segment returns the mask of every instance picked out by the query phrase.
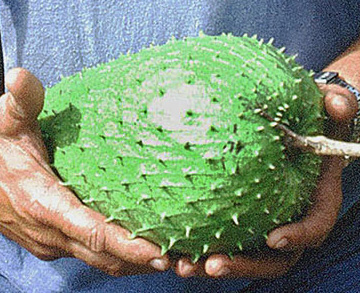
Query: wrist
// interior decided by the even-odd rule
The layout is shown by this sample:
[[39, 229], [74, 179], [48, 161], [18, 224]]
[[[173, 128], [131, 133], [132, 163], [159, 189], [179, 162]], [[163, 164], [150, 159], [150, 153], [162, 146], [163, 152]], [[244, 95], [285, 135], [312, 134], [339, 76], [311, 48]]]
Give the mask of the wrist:
[[322, 70], [324, 71], [338, 72], [340, 78], [344, 80], [351, 85], [356, 88], [360, 90], [360, 46], [355, 49], [343, 54], [329, 65]]
[[347, 89], [349, 91], [353, 94], [354, 94], [358, 103], [360, 102], [360, 91], [354, 86], [349, 83], [343, 78], [342, 79], [338, 72], [334, 71], [322, 71], [315, 74], [314, 77], [315, 82], [319, 84], [335, 84]]

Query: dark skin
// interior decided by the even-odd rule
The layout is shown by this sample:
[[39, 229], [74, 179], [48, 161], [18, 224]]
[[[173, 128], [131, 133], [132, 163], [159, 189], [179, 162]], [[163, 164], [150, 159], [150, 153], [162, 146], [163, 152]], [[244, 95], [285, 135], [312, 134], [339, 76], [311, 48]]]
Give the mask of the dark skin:
[[[7, 94], [3, 95], [0, 100], [0, 232], [15, 241], [41, 259], [51, 260], [63, 257], [75, 257], [111, 275], [118, 276], [166, 270], [172, 265], [167, 255], [161, 256], [159, 247], [143, 239], [129, 239], [129, 232], [122, 228], [111, 223], [105, 223], [105, 217], [83, 205], [59, 180], [48, 165], [48, 158], [40, 136], [37, 118], [43, 106], [44, 91], [40, 82], [30, 73], [24, 69], [14, 69], [8, 73], [6, 80]], [[324, 158], [323, 171], [319, 179], [318, 187], [312, 196], [315, 203], [303, 221], [276, 229], [270, 233], [267, 242], [268, 246], [283, 252], [275, 255], [270, 253], [253, 258], [238, 255], [232, 260], [223, 255], [212, 255], [204, 261], [200, 261], [195, 265], [185, 258], [176, 261], [174, 265], [177, 274], [184, 277], [196, 275], [215, 277], [275, 277], [286, 273], [301, 255], [305, 247], [312, 247], [320, 245], [334, 225], [341, 202], [341, 173], [344, 163], [340, 157]], [[357, 104], [354, 97], [347, 91], [336, 86], [324, 87], [326, 109], [334, 120], [336, 125], [331, 135], [339, 138], [344, 134], [347, 124], [357, 111]], [[359, 88], [360, 84], [343, 75], [350, 82]], [[351, 75], [351, 70], [345, 72]]]

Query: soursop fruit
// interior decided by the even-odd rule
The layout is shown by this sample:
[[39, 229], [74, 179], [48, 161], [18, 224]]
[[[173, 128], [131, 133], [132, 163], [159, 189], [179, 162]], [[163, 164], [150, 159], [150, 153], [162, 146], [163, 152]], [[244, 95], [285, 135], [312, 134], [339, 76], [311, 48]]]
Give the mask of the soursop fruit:
[[[309, 197], [316, 184], [320, 161], [317, 156], [289, 148], [285, 137], [275, 125], [281, 123], [300, 135], [322, 134], [323, 110], [321, 95], [313, 81], [311, 75], [280, 49], [255, 38], [224, 35], [215, 37], [202, 35], [198, 37], [170, 41], [164, 45], [147, 48], [135, 54], [124, 55], [115, 60], [65, 78], [58, 84], [47, 90], [45, 105], [40, 121], [44, 139], [54, 166], [64, 181], [86, 205], [106, 215], [109, 221], [115, 222], [131, 231], [133, 237], [143, 237], [161, 246], [164, 253], [170, 250], [190, 255], [195, 260], [205, 253], [218, 252], [231, 254], [261, 246], [270, 230], [295, 219], [309, 202]], [[263, 112], [272, 120], [265, 119]]]

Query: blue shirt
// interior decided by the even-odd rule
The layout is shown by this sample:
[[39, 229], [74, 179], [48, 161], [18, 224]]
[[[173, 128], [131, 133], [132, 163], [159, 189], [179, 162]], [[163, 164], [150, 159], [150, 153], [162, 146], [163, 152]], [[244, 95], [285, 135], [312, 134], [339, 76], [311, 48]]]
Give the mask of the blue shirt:
[[225, 1], [211, 0], [143, 0], [133, 1], [103, 0], [99, 1], [87, 0], [78, 1], [74, 0], [0, 0], [1, 18], [0, 26], [2, 35], [6, 67], [23, 66], [35, 73], [46, 86], [59, 81], [61, 75], [67, 76], [85, 67], [93, 66], [100, 62], [105, 62], [129, 51], [135, 52], [151, 44], [162, 44], [172, 37], [195, 36], [202, 30], [207, 34], [231, 33], [235, 35], [254, 34], [267, 40], [271, 37], [275, 38], [274, 44], [279, 47], [286, 46], [289, 54], [299, 54], [298, 61], [309, 69], [319, 70], [330, 62], [356, 39], [359, 33], [360, 22], [358, 1], [354, 0], [343, 1], [315, 0], [296, 1], [292, 0], [261, 0], [245, 1], [229, 0]]
[[[309, 69], [320, 70], [348, 47], [359, 36], [360, 20], [360, 5], [357, 0], [340, 1], [322, 0], [276, 0], [228, 1], [208, 0], [136, 0], [99, 0], [0, 0], [0, 28], [4, 53], [5, 71], [12, 67], [19, 66], [29, 69], [47, 86], [51, 86], [60, 80], [61, 76], [68, 76], [85, 67], [90, 67], [102, 62], [108, 61], [128, 51], [135, 52], [151, 44], [162, 44], [172, 37], [197, 36], [201, 30], [207, 34], [231, 33], [235, 35], [254, 34], [267, 40], [271, 37], [275, 38], [274, 45], [281, 47], [286, 46], [288, 54], [298, 54], [297, 61]], [[9, 292], [91, 292], [233, 292], [247, 285], [249, 280], [224, 281], [201, 279], [182, 280], [171, 272], [131, 277], [113, 278], [75, 259], [62, 259], [51, 262], [40, 261], [16, 244], [0, 234], [0, 284]], [[357, 180], [352, 175], [345, 190], [345, 197], [342, 214], [344, 214], [358, 198]]]

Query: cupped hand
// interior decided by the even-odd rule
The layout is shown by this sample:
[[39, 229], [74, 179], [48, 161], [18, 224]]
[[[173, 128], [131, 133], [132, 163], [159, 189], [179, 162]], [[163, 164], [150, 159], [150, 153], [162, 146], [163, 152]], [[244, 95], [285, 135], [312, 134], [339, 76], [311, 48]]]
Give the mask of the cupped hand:
[[[343, 167], [345, 166], [343, 157], [323, 157], [321, 175], [319, 176], [317, 188], [312, 195], [312, 205], [307, 214], [301, 221], [280, 227], [270, 232], [266, 243], [272, 250], [260, 252], [254, 257], [239, 255], [235, 256], [232, 260], [226, 255], [215, 254], [210, 256], [205, 260], [193, 264], [188, 258], [183, 258], [178, 261], [175, 268], [177, 274], [183, 277], [195, 276], [226, 277], [271, 278], [283, 275], [296, 263], [301, 256], [305, 248], [318, 247], [324, 241], [334, 225], [342, 202], [341, 177]], [[358, 108], [355, 97], [347, 90], [335, 85], [328, 85], [321, 88], [325, 95], [324, 102], [325, 107], [330, 117], [327, 136], [333, 138], [340, 139], [345, 138], [349, 131], [348, 126], [355, 115]]]
[[62, 185], [49, 166], [46, 151], [42, 141], [39, 127], [37, 121], [37, 117], [43, 107], [44, 93], [42, 85], [33, 75], [24, 69], [17, 68], [10, 71], [5, 78], [8, 92], [1, 97], [0, 102], [0, 232], [18, 243], [37, 257], [44, 260], [51, 260], [62, 257], [77, 257], [88, 264], [115, 276], [166, 270], [171, 265], [167, 256], [161, 256], [161, 249], [157, 246], [140, 238], [131, 240], [129, 237], [130, 233], [117, 225], [105, 222], [104, 216], [84, 206], [71, 191]]

